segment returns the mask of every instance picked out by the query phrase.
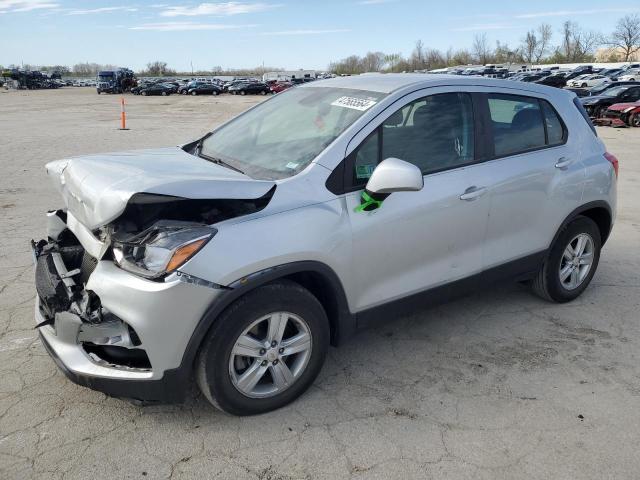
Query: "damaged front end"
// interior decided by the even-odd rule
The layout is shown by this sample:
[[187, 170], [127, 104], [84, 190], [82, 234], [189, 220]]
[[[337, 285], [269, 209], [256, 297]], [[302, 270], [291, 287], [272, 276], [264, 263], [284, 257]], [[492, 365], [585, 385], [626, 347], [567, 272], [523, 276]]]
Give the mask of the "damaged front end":
[[102, 306], [100, 299], [96, 293], [85, 287], [98, 264], [98, 259], [91, 256], [79, 242], [75, 236], [66, 226], [67, 215], [65, 211], [60, 210], [48, 213], [49, 239], [31, 243], [36, 264], [35, 275], [35, 282], [38, 299], [37, 307], [40, 321], [35, 328], [49, 326], [59, 339], [80, 346], [89, 358], [98, 365], [148, 372], [151, 368], [149, 359], [145, 351], [140, 348], [141, 342], [135, 330]]
[[[165, 400], [163, 389], [155, 389], [153, 394], [127, 390], [135, 381], [158, 382], [180, 367], [191, 334], [215, 298], [231, 288], [180, 272], [179, 268], [215, 237], [217, 230], [211, 225], [229, 219], [258, 212], [268, 204], [274, 189], [270, 189], [265, 195], [255, 199], [190, 199], [165, 195], [140, 193], [132, 195], [120, 216], [106, 225], [91, 230], [78, 220], [71, 211], [59, 210], [47, 213], [47, 239], [32, 243], [36, 272], [36, 325], [50, 354], [73, 381], [116, 395], [151, 400]], [[117, 386], [101, 387], [98, 379], [127, 382], [127, 389]]]

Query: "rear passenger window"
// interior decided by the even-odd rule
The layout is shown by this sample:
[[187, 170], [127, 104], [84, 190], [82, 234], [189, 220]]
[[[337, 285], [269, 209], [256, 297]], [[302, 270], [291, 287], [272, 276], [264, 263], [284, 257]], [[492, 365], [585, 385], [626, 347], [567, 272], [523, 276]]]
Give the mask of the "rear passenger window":
[[512, 95], [490, 94], [488, 98], [489, 107], [493, 128], [495, 147], [495, 153], [497, 157], [515, 154], [546, 146], [544, 123], [538, 100], [533, 98]]
[[566, 133], [563, 124], [555, 111], [547, 101], [541, 100], [540, 102], [543, 111], [547, 136], [547, 144], [550, 146], [562, 144], [564, 142]]

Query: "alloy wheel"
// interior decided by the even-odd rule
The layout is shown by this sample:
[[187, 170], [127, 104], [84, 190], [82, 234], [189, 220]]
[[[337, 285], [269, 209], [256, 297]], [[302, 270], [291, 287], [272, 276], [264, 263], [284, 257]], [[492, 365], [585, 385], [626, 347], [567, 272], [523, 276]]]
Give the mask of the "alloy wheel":
[[591, 269], [594, 256], [594, 242], [592, 237], [586, 233], [580, 233], [571, 240], [565, 249], [561, 259], [558, 273], [562, 286], [568, 290], [573, 290], [579, 287], [587, 277]]
[[304, 372], [311, 356], [312, 344], [311, 332], [309, 326], [300, 316], [287, 312], [275, 312], [255, 320], [236, 340], [229, 359], [229, 373], [233, 384], [240, 393], [250, 398], [263, 398], [275, 396], [292, 386]]

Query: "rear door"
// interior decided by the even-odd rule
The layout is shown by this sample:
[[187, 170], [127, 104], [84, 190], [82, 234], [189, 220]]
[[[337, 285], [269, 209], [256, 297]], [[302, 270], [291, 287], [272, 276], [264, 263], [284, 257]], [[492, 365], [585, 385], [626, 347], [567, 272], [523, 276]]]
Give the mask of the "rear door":
[[584, 168], [580, 160], [579, 139], [569, 133], [565, 123], [550, 101], [542, 96], [528, 93], [515, 94], [510, 93], [487, 93], [483, 95], [485, 121], [489, 127], [490, 133], [487, 137], [489, 155], [493, 158], [482, 164], [482, 183], [486, 184], [490, 193], [490, 211], [485, 242], [484, 267], [488, 268], [543, 252], [549, 245], [560, 223], [580, 203], [584, 181]]
[[[353, 264], [356, 292], [355, 307], [358, 311], [481, 272], [482, 264], [482, 249], [489, 207], [487, 191], [478, 181], [479, 153], [476, 149], [476, 138], [473, 101], [471, 94], [439, 88], [413, 94], [387, 110], [384, 120], [380, 120], [359, 137], [360, 146], [345, 160], [345, 182], [351, 192], [345, 199], [353, 236]], [[393, 192], [377, 210], [357, 211], [362, 190], [376, 165], [382, 160], [391, 157], [402, 159], [419, 167], [424, 175], [424, 187], [420, 192]]]

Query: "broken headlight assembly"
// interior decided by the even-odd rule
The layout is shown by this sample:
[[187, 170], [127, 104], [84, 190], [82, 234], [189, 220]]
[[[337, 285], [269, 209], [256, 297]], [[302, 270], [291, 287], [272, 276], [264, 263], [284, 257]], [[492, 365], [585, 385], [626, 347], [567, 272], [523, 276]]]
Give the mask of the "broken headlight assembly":
[[149, 279], [156, 279], [176, 270], [200, 250], [217, 232], [214, 228], [206, 226], [189, 224], [185, 222], [164, 222], [160, 221], [141, 233], [122, 240], [114, 239], [112, 249], [114, 262], [122, 269]]

